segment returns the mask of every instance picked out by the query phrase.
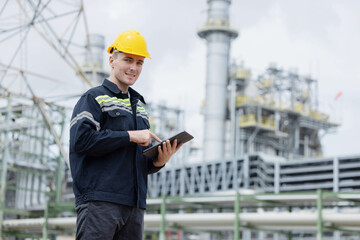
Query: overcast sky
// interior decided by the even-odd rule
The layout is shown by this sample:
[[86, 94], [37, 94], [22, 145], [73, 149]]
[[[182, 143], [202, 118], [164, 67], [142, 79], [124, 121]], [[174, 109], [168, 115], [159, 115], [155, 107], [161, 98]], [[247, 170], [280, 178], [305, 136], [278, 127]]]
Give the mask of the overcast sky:
[[[310, 75], [319, 80], [319, 100], [322, 107], [337, 118], [341, 118], [341, 125], [336, 132], [323, 137], [324, 152], [326, 156], [359, 154], [360, 118], [359, 104], [360, 74], [359, 60], [360, 52], [360, 1], [354, 0], [233, 0], [230, 9], [230, 26], [239, 31], [239, 37], [232, 42], [231, 60], [243, 61], [244, 65], [251, 70], [254, 78], [273, 62], [286, 70], [296, 68], [299, 74]], [[202, 116], [198, 113], [205, 94], [206, 47], [205, 41], [197, 36], [197, 29], [203, 26], [206, 20], [207, 0], [105, 0], [101, 1], [89, 0], [84, 2], [87, 20], [90, 33], [104, 34], [106, 47], [111, 44], [117, 35], [124, 30], [136, 29], [146, 38], [152, 59], [146, 61], [142, 75], [134, 86], [150, 102], [165, 103], [169, 106], [183, 108], [186, 112], [186, 130], [194, 134], [199, 144], [202, 133]], [[44, 64], [37, 64], [40, 72], [76, 82], [73, 71], [56, 73], [67, 65], [63, 63], [52, 63], [48, 59]], [[37, 59], [46, 59], [47, 53], [44, 49], [35, 53]], [[10, 49], [1, 43], [0, 48], [3, 53]], [[336, 102], [334, 98], [340, 90], [343, 94]], [[0, 57], [1, 62], [10, 61], [4, 57]], [[109, 56], [104, 52], [104, 63]], [[69, 88], [74, 88], [68, 82]]]

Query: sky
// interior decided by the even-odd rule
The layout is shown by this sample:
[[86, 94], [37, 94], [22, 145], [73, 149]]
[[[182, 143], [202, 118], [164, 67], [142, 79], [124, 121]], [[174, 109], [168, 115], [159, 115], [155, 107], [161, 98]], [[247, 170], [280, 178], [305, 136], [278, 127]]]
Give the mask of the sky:
[[[360, 51], [360, 1], [356, 0], [337, 1], [333, 0], [232, 0], [230, 8], [230, 26], [239, 32], [239, 37], [231, 42], [230, 61], [243, 62], [244, 66], [251, 70], [253, 78], [262, 73], [272, 62], [285, 70], [296, 69], [300, 75], [310, 75], [318, 80], [320, 106], [335, 119], [341, 121], [341, 126], [334, 132], [321, 136], [325, 156], [338, 156], [360, 154], [359, 145], [360, 128], [358, 124], [360, 117], [359, 105], [360, 73], [359, 61]], [[205, 95], [206, 41], [197, 37], [197, 30], [204, 26], [207, 16], [207, 0], [105, 0], [101, 1], [87, 0], [84, 5], [89, 32], [105, 36], [105, 47], [109, 46], [121, 31], [133, 29], [138, 30], [146, 39], [152, 59], [146, 59], [141, 77], [133, 87], [143, 94], [147, 102], [162, 103], [170, 107], [179, 107], [185, 111], [186, 121], [185, 128], [195, 136], [195, 144], [202, 145], [203, 118], [199, 110]], [[61, 95], [59, 88], [65, 88], [66, 93], [74, 93], [80, 89], [81, 81], [65, 63], [51, 56], [51, 51], [36, 35], [36, 31], [30, 30], [34, 40], [27, 42], [27, 55], [26, 68], [53, 77], [54, 81], [39, 80], [38, 86], [33, 81], [37, 94], [41, 97]], [[0, 58], [0, 62], [10, 62], [9, 57], [17, 46], [11, 43], [0, 42], [0, 48], [3, 54]], [[107, 62], [108, 56], [104, 50], [104, 68], [109, 69]], [[81, 57], [81, 50], [74, 52], [75, 57]], [[335, 96], [342, 91], [341, 97], [335, 101]], [[78, 36], [83, 33], [79, 27]], [[18, 88], [26, 88], [22, 83]], [[45, 93], [40, 89], [46, 89]]]

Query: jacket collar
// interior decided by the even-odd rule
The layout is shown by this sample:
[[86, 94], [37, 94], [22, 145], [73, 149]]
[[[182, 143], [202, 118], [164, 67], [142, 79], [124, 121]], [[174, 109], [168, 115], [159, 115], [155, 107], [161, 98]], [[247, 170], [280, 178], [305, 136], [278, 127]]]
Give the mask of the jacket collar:
[[[122, 92], [117, 86], [117, 85], [105, 78], [102, 85], [109, 90], [115, 94], [121, 94]], [[144, 100], [143, 96], [136, 91], [130, 87], [129, 87], [128, 91], [129, 91], [131, 98], [135, 100], [139, 100], [145, 104], [146, 104], [145, 100]]]

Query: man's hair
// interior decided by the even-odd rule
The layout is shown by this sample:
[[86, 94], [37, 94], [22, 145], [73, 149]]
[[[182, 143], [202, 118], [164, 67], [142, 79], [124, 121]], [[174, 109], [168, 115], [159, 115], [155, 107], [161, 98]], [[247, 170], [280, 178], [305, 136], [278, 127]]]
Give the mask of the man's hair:
[[117, 58], [118, 54], [116, 53], [121, 53], [123, 52], [116, 50], [118, 49], [114, 49], [112, 54], [113, 58]]

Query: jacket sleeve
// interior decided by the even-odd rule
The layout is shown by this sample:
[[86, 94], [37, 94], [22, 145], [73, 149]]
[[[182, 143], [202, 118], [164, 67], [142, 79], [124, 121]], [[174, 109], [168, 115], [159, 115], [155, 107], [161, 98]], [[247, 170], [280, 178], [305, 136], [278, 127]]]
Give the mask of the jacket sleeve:
[[70, 125], [70, 151], [88, 155], [91, 156], [99, 156], [115, 150], [121, 147], [131, 145], [128, 132], [126, 131], [113, 131], [108, 129], [102, 130], [101, 128], [102, 112], [100, 106], [97, 102], [94, 97], [89, 94], [84, 94], [79, 100], [74, 109]]
[[154, 166], [153, 161], [155, 160], [151, 158], [147, 158], [146, 156], [148, 165], [147, 167], [148, 169], [148, 174], [152, 174], [157, 172], [162, 169], [165, 165], [165, 163], [163, 166], [159, 167]]
[[[166, 164], [162, 165], [164, 166], [158, 167], [154, 166], [153, 162], [157, 160], [157, 156], [156, 158], [151, 158], [144, 155], [143, 156], [143, 157], [147, 163], [147, 174], [152, 174], [157, 172], [163, 168]], [[149, 146], [143, 147], [142, 151], [143, 150], [147, 150], [146, 149], [151, 147], [154, 145], [150, 144]]]

